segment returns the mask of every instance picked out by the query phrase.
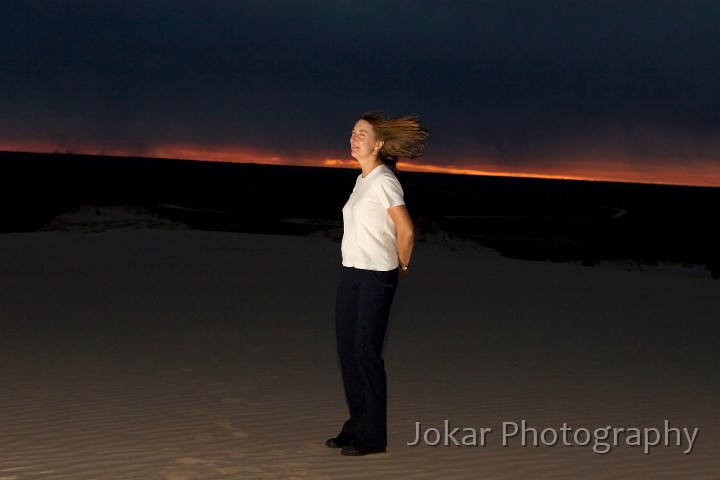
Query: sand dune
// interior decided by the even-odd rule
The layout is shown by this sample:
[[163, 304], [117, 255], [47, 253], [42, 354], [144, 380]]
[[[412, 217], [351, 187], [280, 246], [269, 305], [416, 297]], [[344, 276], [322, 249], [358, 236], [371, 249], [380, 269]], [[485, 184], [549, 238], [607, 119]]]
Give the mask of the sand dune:
[[[490, 479], [563, 478], [712, 479], [720, 472], [719, 374], [718, 284], [708, 277], [513, 260], [480, 248], [418, 244], [412, 274], [402, 280], [384, 348], [389, 380], [389, 453], [352, 459], [322, 446], [336, 432], [347, 414], [335, 352], [332, 311], [340, 245], [330, 239], [178, 230], [117, 230], [99, 233], [51, 232], [0, 235], [0, 480], [53, 479]], [[571, 434], [570, 445], [523, 445], [519, 435], [503, 441], [503, 428], [523, 421], [549, 437], [565, 425], [574, 432], [605, 427], [632, 429], [676, 427], [700, 430], [689, 454], [686, 437], [663, 436], [659, 446], [629, 445], [627, 432], [603, 455]], [[414, 440], [416, 423], [441, 431], [446, 420], [466, 433], [488, 427], [484, 446], [406, 445]]]

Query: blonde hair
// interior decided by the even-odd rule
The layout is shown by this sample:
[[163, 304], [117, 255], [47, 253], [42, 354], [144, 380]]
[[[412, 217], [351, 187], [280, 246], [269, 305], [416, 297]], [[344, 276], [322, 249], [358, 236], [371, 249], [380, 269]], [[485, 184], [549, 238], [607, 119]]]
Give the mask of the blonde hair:
[[417, 116], [405, 116], [390, 119], [383, 111], [373, 111], [362, 114], [361, 119], [366, 121], [372, 125], [376, 140], [382, 141], [383, 145], [378, 154], [378, 159], [384, 164], [396, 172], [397, 168], [397, 162], [400, 157], [412, 159], [420, 157], [426, 148], [425, 141], [429, 135], [429, 131], [422, 127]]

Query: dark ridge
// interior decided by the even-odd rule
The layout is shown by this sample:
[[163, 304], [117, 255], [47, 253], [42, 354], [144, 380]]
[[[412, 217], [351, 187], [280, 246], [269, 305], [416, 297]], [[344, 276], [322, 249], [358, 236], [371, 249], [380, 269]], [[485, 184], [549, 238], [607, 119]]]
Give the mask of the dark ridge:
[[[707, 265], [718, 272], [718, 237], [713, 225], [720, 216], [720, 190], [716, 188], [624, 183], [400, 172], [408, 206], [421, 233], [443, 232], [480, 243], [510, 257], [554, 261], [580, 260], [589, 266], [607, 259], [632, 259], [642, 262], [668, 261]], [[130, 157], [0, 152], [0, 189], [2, 197], [0, 232], [26, 232], [39, 230], [55, 216], [83, 205], [137, 205], [154, 211], [166, 218], [188, 224], [191, 228], [254, 233], [305, 234], [339, 227], [342, 207], [350, 192], [359, 171], [350, 169], [261, 165]]]

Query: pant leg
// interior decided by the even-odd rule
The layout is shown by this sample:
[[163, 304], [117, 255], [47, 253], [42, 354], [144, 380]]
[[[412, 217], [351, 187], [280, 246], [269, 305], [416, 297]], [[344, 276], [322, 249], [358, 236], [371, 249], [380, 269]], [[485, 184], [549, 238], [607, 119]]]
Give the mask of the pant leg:
[[350, 417], [343, 426], [342, 432], [351, 437], [356, 439], [358, 428], [357, 423], [365, 408], [365, 398], [363, 390], [363, 383], [355, 350], [356, 334], [359, 305], [359, 287], [354, 270], [343, 266], [340, 274], [340, 278], [336, 296], [335, 315], [337, 346], [346, 401], [349, 409]]
[[336, 325], [338, 340], [338, 345], [346, 397], [350, 411], [350, 417], [343, 427], [344, 432], [355, 437], [359, 443], [369, 446], [385, 447], [387, 443], [387, 395], [386, 378], [382, 350], [391, 306], [397, 286], [397, 271], [381, 272], [366, 270], [344, 268], [338, 292], [338, 300], [336, 304]]

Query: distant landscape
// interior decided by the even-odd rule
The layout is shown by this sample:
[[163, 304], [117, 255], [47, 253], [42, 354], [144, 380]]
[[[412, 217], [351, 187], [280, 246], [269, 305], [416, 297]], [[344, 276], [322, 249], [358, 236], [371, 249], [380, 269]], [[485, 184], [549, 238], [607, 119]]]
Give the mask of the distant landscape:
[[[715, 224], [720, 216], [720, 189], [700, 187], [399, 172], [407, 203], [419, 233], [418, 240], [445, 239], [470, 240], [508, 257], [550, 261], [575, 261], [592, 266], [604, 261], [622, 260], [651, 265], [658, 262], [704, 265], [716, 278], [720, 277], [720, 255]], [[1, 233], [41, 231], [54, 217], [82, 206], [135, 206], [156, 213], [159, 217], [205, 230], [302, 235], [322, 233], [339, 238], [342, 209], [359, 171], [351, 169], [279, 166], [144, 158], [128, 158], [57, 154], [0, 152]]]

